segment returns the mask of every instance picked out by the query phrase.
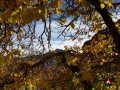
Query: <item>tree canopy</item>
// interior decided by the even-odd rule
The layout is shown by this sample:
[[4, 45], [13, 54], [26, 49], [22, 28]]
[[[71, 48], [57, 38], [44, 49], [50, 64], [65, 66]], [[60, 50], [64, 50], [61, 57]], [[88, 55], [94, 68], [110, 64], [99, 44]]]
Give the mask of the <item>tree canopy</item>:
[[[120, 50], [120, 36], [119, 31], [120, 33], [119, 27], [120, 23], [119, 16], [120, 0], [0, 0], [0, 69], [1, 73], [0, 78], [0, 89], [3, 90], [35, 90], [39, 89], [42, 90], [48, 90], [52, 89], [57, 90], [77, 90], [84, 87], [84, 90], [89, 90], [102, 88], [105, 89], [114, 90], [119, 89], [120, 84], [119, 77], [120, 72], [118, 68], [119, 68]], [[51, 45], [52, 31], [56, 31], [59, 34], [57, 38], [63, 37], [64, 41], [69, 39], [75, 41], [73, 40], [78, 40], [78, 42], [86, 38], [91, 38], [88, 42], [87, 40], [82, 47], [75, 45], [73, 47], [65, 46], [65, 50], [52, 50], [46, 53], [43, 53], [45, 50], [46, 41], [49, 49], [50, 49]], [[22, 50], [28, 49], [32, 45], [36, 42], [33, 41], [37, 41], [41, 49], [39, 54], [35, 55], [32, 54], [24, 57], [22, 55]], [[40, 20], [44, 25], [44, 29], [41, 34], [36, 36], [36, 26]], [[52, 27], [52, 22], [55, 22], [57, 27], [56, 28]], [[111, 83], [105, 83], [106, 80], [111, 80]], [[91, 33], [95, 33], [93, 37], [91, 35]], [[111, 86], [108, 85], [111, 84]]]

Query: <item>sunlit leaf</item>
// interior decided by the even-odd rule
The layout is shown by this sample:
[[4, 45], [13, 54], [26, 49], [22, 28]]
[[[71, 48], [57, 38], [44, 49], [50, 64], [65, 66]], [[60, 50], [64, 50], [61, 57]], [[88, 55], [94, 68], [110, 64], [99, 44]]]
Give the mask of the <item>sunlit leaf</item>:
[[73, 30], [75, 26], [73, 22], [71, 22], [70, 25], [70, 26]]
[[76, 87], [77, 84], [80, 84], [80, 78], [73, 77], [72, 81]]
[[105, 4], [100, 4], [101, 9], [105, 8]]
[[3, 22], [1, 16], [0, 19], [0, 23], [2, 23]]
[[58, 0], [57, 3], [58, 4], [58, 8], [60, 8], [61, 4], [60, 0]]

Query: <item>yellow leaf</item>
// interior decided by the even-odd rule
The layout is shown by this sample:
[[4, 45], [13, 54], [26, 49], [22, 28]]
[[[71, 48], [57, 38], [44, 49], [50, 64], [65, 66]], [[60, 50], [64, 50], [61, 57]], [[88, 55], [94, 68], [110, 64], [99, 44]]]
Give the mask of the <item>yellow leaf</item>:
[[64, 20], [60, 20], [61, 25], [62, 24], [66, 23], [66, 19], [62, 19]]
[[9, 1], [9, 3], [7, 7], [9, 8], [9, 10], [13, 8], [13, 7], [10, 6], [14, 6], [14, 2], [13, 1]]
[[72, 64], [72, 62], [70, 61], [66, 63], [69, 65], [67, 66], [71, 66]]
[[113, 8], [113, 5], [110, 3], [108, 3], [108, 7], [111, 8]]
[[9, 10], [5, 11], [0, 15], [0, 16], [2, 20], [3, 21], [7, 21], [9, 17], [10, 17], [12, 12]]
[[11, 55], [9, 55], [8, 59], [11, 60], [13, 59], [13, 56]]
[[19, 75], [22, 76], [23, 74], [23, 72], [20, 72]]
[[92, 76], [91, 72], [90, 71], [90, 70], [83, 72], [82, 79], [85, 80], [91, 80]]
[[16, 5], [19, 7], [21, 5], [21, 1], [20, 0], [16, 0]]
[[70, 25], [70, 26], [73, 30], [75, 26], [73, 22], [71, 22]]
[[17, 77], [19, 75], [16, 73], [14, 73], [14, 76]]
[[6, 5], [4, 3], [0, 3], [0, 9], [2, 10], [6, 8]]
[[21, 48], [24, 49], [26, 47], [23, 45], [21, 45]]
[[77, 60], [78, 62], [79, 58], [77, 57], [76, 57], [72, 59], [72, 64], [75, 64]]
[[11, 16], [16, 15], [18, 13], [16, 12], [12, 12]]
[[100, 4], [101, 9], [105, 8], [105, 4]]
[[45, 14], [48, 19], [49, 13], [49, 12], [48, 8], [45, 8]]
[[9, 46], [13, 46], [13, 42], [12, 41], [9, 45]]
[[16, 23], [20, 22], [20, 18], [21, 20], [20, 15], [17, 11], [17, 10], [14, 12], [12, 12], [11, 16], [8, 20], [9, 23]]
[[33, 20], [34, 20], [34, 16], [32, 11], [29, 11], [27, 9], [23, 15], [23, 19], [24, 23], [28, 24], [29, 23]]
[[100, 65], [103, 65], [105, 63], [101, 62], [100, 61]]
[[24, 31], [21, 29], [19, 29], [17, 33], [18, 34], [20, 34]]
[[80, 3], [82, 6], [85, 2], [85, 0], [77, 0], [79, 4]]
[[118, 56], [118, 53], [115, 53], [116, 56]]
[[22, 1], [26, 3], [24, 4], [29, 4], [30, 0], [24, 0]]
[[86, 10], [90, 10], [90, 6], [89, 3], [85, 3]]
[[22, 4], [19, 8], [21, 11], [23, 7], [22, 8]]
[[20, 56], [22, 54], [21, 51], [17, 50], [15, 50], [14, 49], [13, 54], [16, 55]]
[[[44, 9], [39, 9], [41, 8], [37, 7], [33, 9], [35, 14], [34, 15], [34, 19], [36, 20], [40, 20], [41, 18], [44, 22], [43, 18], [44, 18], [45, 11], [45, 7]], [[47, 9], [47, 15], [49, 13]]]
[[55, 13], [58, 14], [59, 13], [58, 8], [55, 8]]
[[89, 17], [87, 16], [84, 17], [85, 21], [88, 21]]
[[98, 30], [96, 28], [95, 33], [98, 33]]
[[0, 23], [2, 23], [3, 22], [1, 16], [0, 19]]
[[61, 4], [60, 0], [58, 0], [57, 5], [58, 3], [58, 8], [60, 8]]
[[49, 1], [47, 0], [41, 0], [45, 3], [47, 3]]
[[73, 82], [75, 86], [80, 83], [80, 79], [76, 77], [73, 77], [72, 83]]

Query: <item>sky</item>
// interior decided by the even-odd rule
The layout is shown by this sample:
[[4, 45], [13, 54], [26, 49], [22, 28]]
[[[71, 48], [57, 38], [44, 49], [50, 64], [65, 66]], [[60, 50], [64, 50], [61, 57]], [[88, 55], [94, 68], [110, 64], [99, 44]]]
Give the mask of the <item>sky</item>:
[[[52, 49], [56, 50], [54, 49], [64, 49], [64, 46], [74, 46], [74, 43], [75, 45], [77, 41], [77, 46], [83, 47], [81, 46], [83, 45], [85, 41], [90, 40], [87, 38], [86, 37], [83, 41], [82, 39], [80, 43], [78, 40], [73, 40], [75, 41], [70, 40], [62, 41], [63, 39], [63, 37], [59, 37], [58, 39], [59, 34], [57, 32], [57, 28], [55, 31], [55, 27], [57, 27], [56, 23], [54, 22], [51, 23], [53, 31], [54, 31], [56, 32], [52, 32], [51, 39], [51, 43], [52, 47], [51, 45]], [[44, 28], [44, 24], [40, 21], [38, 23], [37, 21], [36, 28], [36, 34], [39, 35], [43, 32]], [[76, 27], [78, 27], [77, 21], [75, 24]], [[73, 34], [75, 31], [76, 30], [72, 30]], [[93, 33], [92, 32], [91, 36], [95, 35]], [[117, 20], [113, 18], [115, 22]], [[69, 20], [65, 23], [67, 23], [71, 20]], [[83, 27], [84, 29], [84, 26]]]
[[[73, 46], [77, 41], [77, 45], [81, 47], [82, 47], [82, 46], [86, 40], [87, 40], [89, 39], [85, 39], [80, 42], [76, 40], [72, 41], [73, 40], [67, 40], [63, 42], [61, 39], [64, 39], [62, 37], [58, 38], [59, 34], [55, 32], [53, 32], [51, 36], [51, 45], [53, 46], [50, 46], [54, 49], [64, 49], [64, 46]], [[44, 24], [40, 21], [38, 23], [37, 21], [36, 30], [36, 34], [39, 35], [43, 32], [44, 28]], [[56, 27], [56, 26], [55, 22], [52, 22], [51, 26], [52, 24], [52, 27]], [[69, 20], [70, 22], [70, 18], [66, 18], [68, 19], [66, 23], [68, 23]], [[117, 2], [120, 1], [120, 0], [116, 0], [118, 1], [114, 0]], [[53, 31], [58, 31], [54, 29], [53, 29]], [[74, 25], [77, 26], [77, 24]], [[95, 35], [93, 34], [92, 34], [90, 35]], [[74, 32], [74, 31], [73, 30], [73, 32]]]
[[[51, 39], [51, 46], [50, 50], [60, 49], [64, 50], [65, 49], [64, 46], [73, 47], [75, 45], [79, 47], [83, 47], [82, 46], [87, 39], [88, 41], [88, 38], [85, 39], [80, 41], [76, 40], [72, 41], [73, 40], [67, 40], [63, 41], [63, 37], [59, 37], [58, 39], [58, 37], [60, 33], [58, 35], [57, 31], [59, 31], [54, 27], [57, 27], [57, 25], [53, 20], [51, 23], [52, 31], [53, 31], [55, 32], [52, 32]], [[42, 48], [40, 48], [40, 44], [36, 42], [38, 42], [38, 40], [33, 40], [35, 41], [31, 46], [30, 48], [25, 49], [22, 51], [23, 55], [25, 55], [26, 57], [26, 55], [34, 53], [34, 50], [36, 52], [37, 50], [39, 54], [39, 51], [40, 53]], [[36, 25], [36, 36], [38, 37], [43, 32], [44, 28], [44, 24], [41, 20], [37, 22]], [[72, 29], [70, 29], [70, 32], [74, 33], [76, 30]], [[46, 43], [46, 49], [45, 53], [47, 51], [48, 53], [49, 49], [48, 51], [48, 46]], [[79, 26], [77, 22], [75, 22], [75, 28]], [[70, 21], [70, 20], [69, 18], [66, 23], [67, 25]], [[62, 28], [61, 32], [63, 30]], [[83, 28], [85, 27], [80, 27]], [[46, 38], [45, 36], [44, 38]], [[83, 36], [82, 38], [84, 38]]]
[[[53, 32], [51, 36], [51, 45], [53, 46], [50, 46], [54, 49], [64, 49], [64, 46], [73, 46], [77, 41], [77, 45], [81, 47], [83, 46], [81, 45], [83, 45], [85, 41], [90, 40], [87, 38], [85, 39], [80, 42], [77, 40], [71, 41], [73, 40], [67, 40], [63, 42], [62, 40], [63, 38], [62, 37], [58, 38], [59, 34], [55, 32]], [[44, 25], [40, 20], [38, 23], [37, 21], [36, 30], [36, 34], [40, 35], [43, 31], [44, 29]], [[56, 27], [57, 27], [55, 23], [56, 22], [53, 22], [51, 23], [52, 27]], [[69, 23], [70, 19], [69, 17], [66, 23]], [[56, 31], [58, 31], [54, 29], [56, 28], [53, 28], [53, 31]], [[94, 34], [91, 34], [92, 37]], [[74, 25], [77, 26], [77, 24]], [[72, 31], [75, 32], [75, 30]], [[120, 0], [116, 0], [119, 1], [120, 1]], [[116, 21], [115, 19], [114, 21]], [[117, 15], [117, 17], [118, 17], [118, 16]], [[114, 18], [113, 17], [113, 19], [114, 19]], [[78, 19], [78, 21], [79, 21], [79, 20]]]
[[[74, 46], [74, 44], [77, 44], [77, 46], [82, 47], [82, 45], [83, 45], [85, 41], [90, 40], [87, 38], [85, 39], [80, 42], [81, 41], [75, 40], [74, 41], [70, 40], [62, 41], [63, 38], [62, 37], [58, 38], [59, 34], [55, 32], [53, 32], [51, 36], [51, 46], [52, 44], [51, 49], [55, 50], [56, 49], [64, 49], [64, 46]], [[43, 32], [44, 28], [44, 24], [40, 21], [38, 23], [37, 21], [36, 28], [36, 34], [39, 35]], [[51, 23], [52, 27], [57, 27], [56, 26], [55, 22], [53, 22]], [[67, 22], [71, 20], [69, 18], [66, 23], [70, 23], [69, 22]], [[53, 31], [56, 31], [58, 31], [54, 29], [56, 28], [53, 28]], [[115, 22], [117, 20], [113, 18]], [[75, 30], [71, 30], [74, 32], [75, 32]], [[91, 34], [92, 37], [94, 34]], [[74, 25], [77, 26], [77, 24]], [[37, 48], [36, 45], [35, 48]], [[120, 16], [116, 16], [119, 17], [120, 17]], [[46, 45], [46, 47], [47, 47], [47, 46]]]
[[[51, 24], [53, 28], [53, 31], [56, 31], [52, 33], [51, 38], [51, 43], [52, 47], [51, 45], [52, 49], [56, 50], [54, 49], [64, 49], [64, 46], [74, 46], [74, 44], [78, 44], [76, 45], [81, 47], [86, 40], [89, 40], [87, 39], [82, 40], [84, 41], [79, 42], [76, 40], [72, 41], [72, 40], [61, 41], [63, 40], [63, 37], [59, 37], [58, 39], [59, 33], [58, 35], [57, 30], [55, 30], [56, 25], [55, 22], [51, 22], [53, 23]], [[44, 29], [44, 25], [40, 20], [36, 25], [36, 34], [39, 35], [41, 34]], [[75, 32], [74, 29], [73, 32]], [[76, 25], [77, 25], [77, 24], [76, 23]]]

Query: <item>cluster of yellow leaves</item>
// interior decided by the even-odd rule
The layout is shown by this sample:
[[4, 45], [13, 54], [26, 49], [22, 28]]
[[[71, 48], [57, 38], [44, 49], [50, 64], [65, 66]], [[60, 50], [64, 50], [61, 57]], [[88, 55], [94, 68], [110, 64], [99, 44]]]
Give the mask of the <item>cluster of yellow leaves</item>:
[[88, 70], [83, 72], [81, 78], [80, 76], [78, 77], [79, 76], [75, 77], [77, 76], [73, 77], [72, 81], [76, 87], [77, 84], [78, 85], [82, 84], [82, 81], [91, 81], [92, 82], [94, 78], [91, 72], [89, 71], [91, 70]]
[[68, 65], [70, 66], [73, 65], [77, 65], [75, 64], [79, 61], [79, 57], [69, 57], [67, 60]]
[[[11, 7], [16, 9], [13, 10], [10, 10], [10, 8], [7, 8], [7, 10], [4, 4], [5, 3], [1, 1], [2, 3], [0, 5], [0, 9], [6, 9], [5, 11], [0, 14], [0, 21], [1, 23], [5, 21], [8, 21], [8, 23], [23, 23], [27, 24], [34, 20], [38, 20], [42, 19], [43, 22], [45, 17], [44, 16], [45, 14], [47, 18], [50, 14], [52, 12], [48, 9], [50, 8], [53, 8], [56, 14], [60, 13], [59, 12], [59, 9], [61, 5], [61, 1], [60, 0], [56, 0], [53, 2], [48, 6], [40, 6], [42, 5], [38, 6], [34, 6], [34, 2], [32, 2], [29, 0], [16, 0], [16, 3], [15, 3], [14, 3], [10, 0], [11, 3], [7, 5], [14, 6], [15, 4], [18, 6], [15, 8], [16, 7]], [[46, 0], [41, 0], [41, 2], [45, 3], [49, 2]], [[23, 3], [27, 6], [26, 7], [22, 5]], [[36, 4], [37, 3], [39, 2], [36, 0]]]
[[60, 14], [60, 11], [59, 10], [61, 6], [61, 1], [59, 0], [53, 0], [55, 1], [51, 3], [49, 7], [53, 7], [52, 8], [56, 14]]
[[0, 66], [6, 66], [7, 64], [7, 66], [11, 63], [11, 59], [12, 61], [14, 57], [17, 56], [21, 56], [21, 54], [22, 54], [20, 50], [14, 49], [12, 50], [7, 53], [5, 52], [7, 51], [1, 51], [0, 54], [0, 59], [1, 57], [0, 62]]
[[[100, 52], [104, 52], [104, 55], [102, 56], [113, 55], [117, 52], [112, 51], [114, 50], [113, 49], [115, 46], [112, 38], [110, 34], [104, 35], [106, 34], [100, 34], [98, 33], [102, 32], [102, 30], [100, 31], [95, 35], [94, 36], [91, 40], [86, 42], [87, 43], [84, 43], [88, 45], [84, 45], [86, 46], [82, 48], [83, 51], [88, 52], [90, 51], [91, 52], [94, 54], [96, 54]], [[119, 21], [115, 23], [116, 27], [117, 27], [119, 32], [120, 32], [119, 27], [120, 24]]]
[[[45, 5], [40, 5], [36, 6], [29, 0], [16, 0], [15, 4], [18, 6], [12, 10], [10, 9], [14, 8], [10, 6], [14, 6], [14, 3], [10, 0], [10, 4], [9, 4], [7, 9], [2, 0], [0, 0], [0, 9], [5, 9], [5, 11], [4, 12], [0, 14], [0, 23], [2, 23], [6, 22], [12, 24], [20, 23], [21, 24], [24, 26], [29, 23], [33, 21], [34, 20], [40, 20], [40, 19], [44, 22], [46, 18], [48, 18], [53, 12], [56, 14], [61, 14], [60, 8], [61, 6], [61, 0], [54, 0], [50, 5], [46, 4], [48, 3], [48, 0], [39, 0], [41, 2], [44, 4], [45, 2]], [[110, 38], [108, 41], [101, 40], [103, 39], [101, 38], [105, 36], [99, 36], [98, 39], [99, 41], [93, 40], [90, 46], [87, 46], [83, 48], [83, 51], [86, 52], [91, 52], [94, 54], [96, 54], [104, 50], [107, 55], [111, 53], [112, 53], [112, 44], [108, 45], [111, 40]], [[91, 15], [84, 15], [83, 17], [84, 19], [83, 24], [88, 24], [86, 23], [90, 20], [92, 20], [92, 27], [90, 27], [92, 31], [94, 31], [97, 33], [98, 30], [102, 28], [101, 24], [100, 23], [102, 20], [102, 19], [98, 13], [94, 12], [92, 12]], [[84, 0], [76, 0], [75, 3], [75, 4], [79, 4], [83, 5], [84, 9], [80, 9], [80, 12], [87, 12], [91, 8], [89, 4], [84, 2], [86, 1]], [[77, 62], [80, 61], [79, 57], [70, 57], [67, 59], [67, 63], [70, 67], [72, 65], [76, 65]], [[86, 72], [82, 72], [82, 80], [93, 80], [93, 79], [92, 75], [90, 71], [84, 71]], [[27, 88], [27, 89], [32, 90], [34, 89], [34, 86], [32, 82], [36, 82], [34, 80], [30, 79], [27, 78], [25, 84]], [[101, 0], [100, 8], [103, 9], [106, 7], [109, 8], [113, 7], [112, 6], [111, 2], [108, 2], [111, 0], [106, 0], [106, 2], [102, 2], [105, 0]], [[9, 55], [8, 53], [7, 59], [5, 59], [5, 60], [13, 58], [13, 56], [17, 55], [21, 55], [21, 52], [18, 50], [13, 49]], [[51, 86], [52, 85], [47, 82], [43, 82], [39, 80], [38, 80], [40, 85], [44, 88], [47, 87], [47, 90], [50, 90]], [[75, 86], [81, 82], [79, 77], [74, 77], [72, 80], [75, 85]], [[44, 77], [48, 79], [49, 80], [53, 80], [54, 74], [55, 73], [48, 73], [46, 77]], [[22, 40], [21, 33], [24, 31], [20, 30], [16, 33], [18, 34], [17, 40], [20, 41]], [[17, 80], [19, 75], [22, 76], [23, 73], [21, 72], [19, 73], [15, 73], [13, 74], [15, 78], [13, 79]], [[70, 26], [70, 28], [74, 29], [75, 27], [74, 21], [69, 24]], [[60, 21], [62, 24], [66, 23], [66, 19], [64, 19]], [[73, 17], [77, 15], [77, 13], [73, 13], [75, 14], [68, 14], [72, 16], [74, 16]], [[12, 43], [9, 43], [9, 46], [13, 46], [14, 42], [10, 42]], [[63, 69], [61, 71], [62, 73], [68, 71]], [[24, 44], [22, 44], [21, 47], [23, 49], [25, 48]], [[31, 65], [33, 65], [33, 62], [29, 62], [31, 61], [27, 62]], [[43, 72], [41, 76], [41, 72], [40, 75], [41, 77], [44, 76]], [[23, 87], [18, 90], [23, 89], [24, 89], [24, 87]], [[37, 4], [38, 2], [38, 0], [35, 1]], [[100, 22], [98, 23], [98, 18]], [[9, 29], [12, 34], [12, 32], [9, 28], [8, 31]], [[108, 46], [105, 48], [106, 44]], [[79, 11], [79, 9], [75, 10], [78, 11]], [[102, 58], [103, 62], [105, 61]], [[87, 64], [85, 61], [83, 62]], [[7, 0], [6, 3], [8, 3]], [[25, 6], [23, 4], [24, 2]], [[100, 40], [102, 42], [99, 42]], [[50, 70], [48, 69], [47, 69], [48, 71]], [[68, 10], [67, 8], [66, 10]], [[91, 16], [92, 14], [92, 18]], [[90, 61], [89, 59], [88, 61]]]
[[100, 5], [101, 10], [102, 9], [106, 7], [109, 8], [113, 8], [112, 1], [113, 0], [107, 0], [103, 1], [105, 0], [100, 0], [101, 4]]
[[[24, 31], [20, 28], [21, 25], [25, 26], [25, 25], [30, 23], [34, 20], [40, 20], [40, 19], [44, 22], [46, 21], [44, 20], [50, 16], [54, 11], [57, 15], [59, 12], [59, 10], [61, 6], [61, 0], [55, 0], [50, 4], [48, 4], [48, 0], [37, 0], [33, 1], [29, 0], [16, 0], [14, 1], [10, 0], [8, 1], [4, 0], [0, 0], [0, 9], [1, 11], [0, 16], [0, 20], [1, 26], [5, 27], [5, 30], [0, 30], [0, 35], [1, 33], [0, 40], [0, 45], [2, 46], [7, 44], [8, 46], [7, 45], [4, 49], [5, 51], [0, 52], [1, 59], [0, 63], [1, 65], [5, 65], [5, 62], [9, 62], [8, 61], [13, 59], [14, 56], [20, 56], [21, 54], [22, 53], [18, 50], [15, 50], [14, 47], [15, 42], [11, 40], [15, 39], [14, 38], [19, 42], [23, 40], [24, 34], [23, 35]], [[25, 49], [25, 45], [23, 44], [19, 46], [21, 46], [21, 49]], [[15, 25], [17, 24], [18, 27], [17, 28], [13, 27], [12, 28], [9, 26]], [[17, 30], [15, 29], [19, 28], [19, 30]], [[14, 36], [15, 34], [16, 32], [16, 36]], [[7, 54], [9, 55], [4, 55]], [[13, 30], [14, 28], [15, 30]], [[8, 41], [8, 45], [7, 43]]]

